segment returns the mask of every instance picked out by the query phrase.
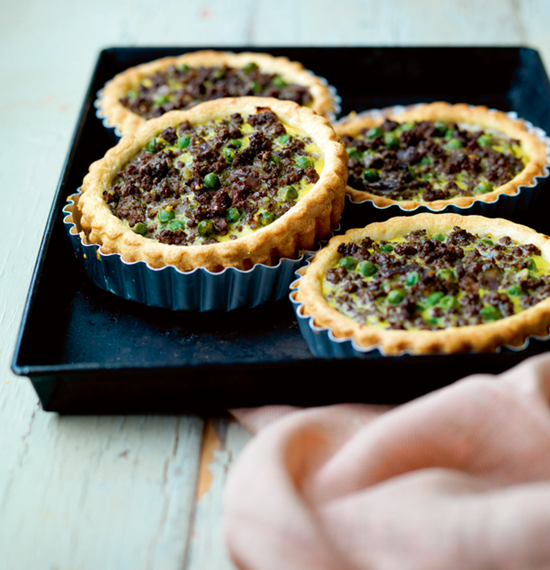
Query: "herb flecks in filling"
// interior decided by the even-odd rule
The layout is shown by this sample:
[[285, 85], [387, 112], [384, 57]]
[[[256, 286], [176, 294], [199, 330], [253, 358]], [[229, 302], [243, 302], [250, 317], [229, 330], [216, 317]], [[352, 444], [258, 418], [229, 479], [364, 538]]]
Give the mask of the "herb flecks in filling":
[[425, 230], [418, 230], [398, 239], [375, 241], [368, 237], [360, 243], [345, 243], [338, 246], [339, 259], [327, 272], [322, 285], [324, 295], [330, 305], [359, 323], [388, 329], [407, 330], [437, 330], [490, 323], [523, 311], [550, 296], [550, 264], [542, 258], [540, 249], [532, 244], [519, 244], [506, 235], [497, 240], [491, 234], [481, 235], [472, 234], [456, 226], [449, 234], [430, 234]]
[[256, 64], [251, 62], [242, 68], [234, 68], [226, 66], [216, 67], [190, 67], [184, 64], [177, 66], [171, 66], [144, 79], [120, 99], [121, 104], [144, 119], [156, 118], [171, 110], [188, 109], [202, 102], [225, 97], [258, 96], [275, 98], [293, 101], [303, 106], [311, 106], [313, 99], [307, 87], [287, 82], [279, 75], [262, 73]]
[[221, 121], [194, 126], [185, 121], [175, 128], [169, 127], [149, 142], [118, 174], [111, 188], [102, 195], [113, 213], [135, 232], [165, 244], [186, 245], [200, 245], [242, 237], [273, 223], [306, 195], [317, 181], [324, 164], [317, 145], [294, 129], [284, 125], [269, 108], [260, 108], [245, 121], [239, 113]]
[[396, 200], [412, 200], [428, 202], [453, 199], [462, 196], [477, 196], [491, 192], [511, 180], [524, 169], [527, 159], [521, 148], [519, 141], [511, 139], [501, 133], [485, 131], [454, 123], [423, 121], [411, 123], [399, 123], [387, 119], [381, 126], [362, 131], [358, 137], [344, 135], [342, 139], [347, 148], [349, 156], [349, 184], [352, 188]]

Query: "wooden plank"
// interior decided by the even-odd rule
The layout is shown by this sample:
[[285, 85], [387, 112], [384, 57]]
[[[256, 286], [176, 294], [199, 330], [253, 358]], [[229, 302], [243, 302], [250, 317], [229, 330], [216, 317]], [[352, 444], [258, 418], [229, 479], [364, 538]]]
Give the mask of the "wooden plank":
[[222, 524], [223, 512], [222, 503], [225, 484], [232, 466], [243, 448], [252, 436], [247, 429], [230, 417], [209, 418], [206, 426], [201, 466], [188, 553], [185, 570], [235, 570], [226, 550], [222, 535]]
[[121, 570], [149, 569], [179, 570], [183, 567], [198, 474], [200, 442], [202, 438], [203, 420], [195, 416], [173, 417], [144, 416], [126, 417], [62, 417], [37, 411], [30, 420], [28, 431], [23, 436], [18, 455], [2, 478], [9, 480], [3, 490], [1, 510], [4, 523], [0, 537], [1, 567], [9, 569], [58, 568]]

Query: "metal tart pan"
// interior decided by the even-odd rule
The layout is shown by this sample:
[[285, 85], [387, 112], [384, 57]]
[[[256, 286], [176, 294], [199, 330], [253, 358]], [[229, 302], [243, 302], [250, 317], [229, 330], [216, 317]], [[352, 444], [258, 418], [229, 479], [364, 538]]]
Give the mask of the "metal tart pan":
[[[368, 199], [363, 202], [353, 202], [350, 196], [346, 194], [346, 203], [341, 223], [344, 231], [357, 227], [361, 227], [374, 221], [382, 221], [395, 216], [414, 215], [421, 213], [454, 213], [462, 215], [479, 215], [487, 217], [503, 217], [514, 221], [521, 222], [527, 219], [529, 214], [535, 206], [542, 190], [550, 186], [548, 182], [550, 162], [550, 138], [544, 130], [535, 126], [530, 122], [520, 118], [516, 112], [509, 112], [505, 115], [512, 120], [522, 122], [526, 127], [529, 133], [533, 134], [546, 146], [547, 163], [542, 175], [536, 176], [532, 185], [528, 186], [520, 186], [517, 193], [513, 195], [501, 194], [492, 202], [486, 202], [482, 200], [475, 200], [470, 206], [462, 207], [451, 204], [442, 209], [435, 210], [426, 205], [420, 205], [413, 209], [404, 209], [398, 203], [382, 207], [375, 205], [373, 201]], [[372, 118], [385, 117], [421, 106], [421, 104], [406, 106], [395, 106], [378, 109], [372, 109], [353, 116], [357, 118]], [[345, 122], [346, 116], [337, 122]]]
[[250, 308], [286, 297], [291, 282], [295, 279], [294, 274], [305, 263], [306, 253], [297, 259], [282, 259], [274, 266], [259, 264], [245, 271], [230, 266], [217, 274], [200, 267], [188, 272], [183, 272], [174, 267], [153, 268], [143, 261], [126, 262], [120, 254], [104, 254], [98, 244], [88, 243], [80, 226], [78, 213], [74, 215], [79, 194], [71, 195], [64, 209], [64, 225], [77, 258], [82, 261], [89, 277], [97, 286], [120, 297], [150, 306], [180, 311], [229, 311], [240, 308]]

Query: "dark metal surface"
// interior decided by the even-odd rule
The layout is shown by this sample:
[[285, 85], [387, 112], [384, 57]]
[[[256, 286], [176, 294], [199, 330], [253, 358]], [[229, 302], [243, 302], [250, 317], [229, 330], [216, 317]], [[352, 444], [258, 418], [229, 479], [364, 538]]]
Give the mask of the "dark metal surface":
[[[263, 307], [220, 314], [176, 313], [123, 300], [92, 285], [73, 253], [63, 228], [61, 211], [67, 197], [79, 187], [90, 163], [102, 157], [114, 140], [95, 116], [94, 96], [107, 80], [130, 65], [190, 50], [186, 48], [113, 48], [101, 52], [51, 210], [26, 305], [12, 365], [14, 373], [30, 377], [45, 409], [68, 413], [173, 412], [273, 403], [316, 405], [345, 401], [401, 402], [447, 384], [469, 373], [499, 372], [536, 353], [549, 349], [548, 342], [532, 342], [527, 350], [518, 353], [382, 357], [375, 354], [368, 358], [325, 361], [312, 356], [301, 336], [290, 303], [286, 299]], [[263, 48], [256, 49], [300, 61], [335, 86], [342, 98], [343, 114], [375, 107], [438, 100], [483, 104], [506, 111], [510, 110], [550, 132], [550, 85], [537, 51], [524, 48]], [[550, 224], [544, 215], [550, 202], [545, 195], [526, 219], [515, 220], [550, 234]]]

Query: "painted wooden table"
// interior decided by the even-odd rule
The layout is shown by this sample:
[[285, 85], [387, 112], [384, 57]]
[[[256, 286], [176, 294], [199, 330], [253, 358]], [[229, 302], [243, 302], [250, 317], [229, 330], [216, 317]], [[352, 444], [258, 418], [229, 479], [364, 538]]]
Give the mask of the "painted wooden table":
[[9, 369], [26, 295], [48, 212], [92, 69], [100, 49], [110, 46], [233, 46], [525, 45], [539, 49], [546, 63], [550, 63], [550, 3], [545, 0], [504, 0], [497, 2], [474, 0], [406, 0], [366, 1], [258, 0], [197, 2], [132, 0], [81, 2], [27, 0], [19, 3], [3, 1], [0, 22], [0, 66], [2, 81], [0, 92], [0, 189], [4, 211], [0, 252], [0, 562], [1, 570], [123, 570], [127, 569], [200, 570], [225, 570], [233, 568], [221, 541], [222, 497], [227, 474], [251, 434], [229, 417], [159, 416], [62, 417], [42, 411], [29, 381], [14, 376]]

